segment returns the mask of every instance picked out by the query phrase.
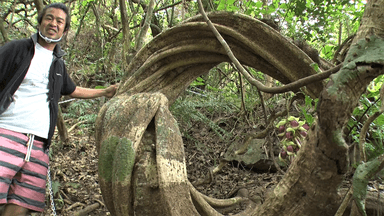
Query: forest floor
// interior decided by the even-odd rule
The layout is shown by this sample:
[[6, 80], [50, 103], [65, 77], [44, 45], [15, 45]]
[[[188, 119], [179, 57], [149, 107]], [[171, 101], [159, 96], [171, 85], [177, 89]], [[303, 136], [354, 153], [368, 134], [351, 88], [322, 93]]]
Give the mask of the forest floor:
[[[96, 150], [94, 134], [87, 128], [77, 128], [69, 133], [69, 140], [66, 145], [59, 144], [59, 139], [55, 134], [55, 146], [51, 147], [54, 153], [51, 158], [51, 174], [57, 215], [72, 215], [84, 208], [94, 206], [97, 208], [87, 215], [95, 215], [102, 216], [110, 214], [104, 204], [100, 189], [98, 183], [98, 156]], [[245, 167], [239, 163], [228, 163], [219, 173], [218, 172], [210, 182], [196, 186], [199, 191], [211, 197], [220, 198], [229, 198], [235, 196], [240, 188], [246, 188], [255, 199], [261, 198], [265, 197], [265, 193], [276, 185], [283, 176], [277, 173], [262, 173], [253, 171], [251, 168]], [[184, 143], [186, 155], [186, 162], [189, 181], [195, 183], [209, 174], [209, 169], [217, 166], [222, 156], [226, 150], [227, 146], [220, 142], [215, 133], [203, 133], [205, 130], [195, 130], [202, 132], [193, 134], [195, 141], [199, 139], [200, 145], [187, 140]], [[47, 190], [46, 199], [47, 206], [45, 212], [33, 214], [33, 216], [49, 216], [52, 212], [49, 198], [49, 190]], [[228, 215], [239, 210], [231, 209], [224, 215]]]
[[[73, 215], [85, 208], [95, 208], [88, 215], [102, 216], [110, 214], [104, 204], [98, 182], [98, 156], [96, 150], [94, 133], [91, 127], [78, 127], [69, 133], [69, 140], [66, 145], [59, 144], [59, 138], [55, 136], [55, 143], [52, 149], [54, 153], [51, 158], [51, 172], [56, 209], [57, 215]], [[281, 173], [271, 171], [261, 172], [251, 167], [245, 167], [240, 163], [232, 162], [228, 162], [219, 173], [215, 174], [210, 181], [199, 185], [195, 185], [199, 191], [211, 197], [220, 198], [229, 198], [235, 196], [240, 188], [247, 188], [250, 198], [257, 202], [262, 202], [269, 191], [271, 191], [283, 177]], [[199, 125], [198, 128], [189, 132], [192, 137], [184, 140], [188, 178], [192, 184], [200, 181], [209, 175], [209, 170], [217, 166], [228, 148], [229, 142], [218, 139], [217, 135], [204, 125]], [[32, 216], [49, 216], [52, 212], [49, 197], [49, 190], [47, 190], [46, 201], [47, 205], [44, 213], [36, 213]], [[223, 215], [230, 215], [239, 211], [239, 209], [230, 209], [227, 211], [222, 211]], [[66, 124], [73, 125], [77, 122], [73, 120]]]

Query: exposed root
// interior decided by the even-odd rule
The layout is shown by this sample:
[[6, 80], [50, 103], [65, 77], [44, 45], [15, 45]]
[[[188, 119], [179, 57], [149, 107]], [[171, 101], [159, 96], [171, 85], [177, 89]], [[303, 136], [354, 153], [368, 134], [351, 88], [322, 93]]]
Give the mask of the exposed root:
[[198, 186], [204, 184], [210, 184], [214, 180], [213, 176], [217, 173], [221, 171], [224, 166], [229, 162], [223, 159], [222, 159], [217, 167], [209, 169], [209, 173], [203, 178], [198, 179], [194, 184], [196, 186]]
[[[270, 137], [268, 137], [269, 149], [270, 154], [275, 167], [278, 171], [280, 173], [283, 175], [286, 173], [281, 169], [279, 164], [277, 163], [273, 150], [273, 144]], [[274, 133], [275, 135], [276, 137], [276, 133]]]
[[79, 122], [78, 122], [69, 129], [68, 128], [68, 133], [69, 133], [79, 125], [88, 121], [84, 120]]
[[247, 135], [247, 136], [244, 143], [241, 147], [241, 148], [235, 151], [235, 155], [241, 155], [247, 152], [248, 148], [250, 144], [253, 139], [253, 136], [249, 135]]
[[208, 204], [208, 203], [195, 188], [191, 185], [190, 186], [190, 192], [193, 202], [195, 206], [200, 215], [205, 216], [224, 216], [218, 212], [212, 207]]
[[60, 192], [60, 195], [61, 193], [64, 197], [65, 198], [64, 201], [67, 200], [68, 200], [69, 203], [68, 204], [72, 205], [73, 202], [72, 201], [67, 194], [65, 194], [63, 190], [58, 191]]
[[68, 207], [65, 211], [67, 211], [67, 212], [73, 209], [74, 208], [81, 206], [82, 206], [86, 205], [80, 202], [77, 202]]
[[247, 203], [247, 209], [242, 212], [235, 215], [239, 215], [237, 216], [247, 215], [257, 204], [248, 199], [248, 191], [245, 189], [240, 189], [237, 196], [232, 198], [226, 199], [218, 199], [209, 197], [201, 193], [195, 189], [191, 183], [189, 183], [191, 196], [195, 205], [196, 209], [198, 210], [201, 215], [218, 216], [223, 215], [215, 209], [224, 209], [228, 208], [232, 209], [237, 208], [239, 204], [243, 203]]
[[223, 159], [220, 161], [220, 164], [212, 170], [212, 174], [215, 174], [222, 170], [222, 169], [226, 164], [227, 166], [228, 161], [227, 161]]
[[244, 211], [238, 213], [233, 216], [247, 216], [251, 215], [252, 211], [253, 212], [257, 205], [258, 204], [250, 200], [247, 200], [246, 203], [247, 205]]
[[238, 204], [245, 201], [246, 200], [248, 200], [247, 197], [243, 197], [239, 196], [228, 199], [218, 199], [210, 197], [207, 196], [197, 191], [198, 194], [203, 197], [204, 200], [211, 206], [215, 208], [223, 208], [230, 207], [234, 205]]
[[101, 207], [105, 207], [105, 204], [101, 201], [97, 199], [95, 201], [99, 203]]
[[351, 188], [350, 188], [344, 198], [343, 201], [340, 206], [338, 210], [335, 215], [336, 216], [342, 216], [347, 208], [352, 198], [352, 193], [353, 193]]
[[100, 205], [99, 203], [95, 203], [91, 205], [90, 205], [85, 208], [74, 213], [74, 216], [83, 216], [87, 215], [91, 212], [97, 209], [97, 207], [98, 209]]

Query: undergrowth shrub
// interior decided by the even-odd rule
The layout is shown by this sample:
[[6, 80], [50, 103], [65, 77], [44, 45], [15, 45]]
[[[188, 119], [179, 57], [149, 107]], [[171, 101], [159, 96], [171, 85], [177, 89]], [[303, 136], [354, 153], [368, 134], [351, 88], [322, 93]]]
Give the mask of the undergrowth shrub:
[[93, 126], [96, 120], [98, 112], [102, 105], [101, 100], [103, 99], [101, 98], [97, 98], [95, 99], [90, 99], [84, 100], [78, 99], [73, 102], [67, 107], [66, 111], [63, 115], [64, 119], [76, 119], [79, 121], [84, 121], [84, 122], [80, 127], [82, 128], [89, 127]]
[[182, 135], [183, 134], [186, 138], [191, 128], [195, 127], [200, 124], [206, 125], [221, 139], [225, 139], [231, 136], [231, 133], [227, 131], [223, 128], [219, 126], [219, 122], [215, 121], [216, 118], [224, 114], [230, 114], [237, 113], [239, 109], [232, 97], [223, 97], [221, 93], [212, 91], [208, 93], [208, 91], [203, 94], [195, 94], [188, 92], [182, 97], [179, 97], [173, 104], [170, 108], [170, 110], [178, 121]]
[[[94, 133], [94, 126], [99, 110], [101, 107], [104, 100], [103, 98], [98, 98], [94, 99], [89, 99], [85, 100], [81, 99], [78, 99], [70, 103], [66, 108], [61, 111], [63, 111], [62, 115], [63, 115], [64, 120], [73, 119], [75, 120], [74, 123], [82, 122], [78, 127], [82, 129], [87, 129], [86, 133], [90, 133], [90, 134]], [[52, 142], [49, 153], [50, 159], [55, 153], [63, 148], [63, 143], [59, 140], [58, 142], [53, 139]], [[83, 134], [84, 132], [80, 129], [79, 133]], [[67, 124], [67, 130], [71, 127]]]
[[[349, 120], [347, 124], [347, 139], [352, 143], [359, 143], [360, 136], [361, 130], [366, 121], [368, 117], [374, 114], [380, 107], [380, 101], [377, 97], [376, 100], [372, 93], [364, 94], [360, 99], [359, 106], [356, 107], [353, 112], [353, 116]], [[376, 120], [372, 122], [367, 132], [365, 142], [365, 148], [367, 156], [367, 160], [370, 160], [384, 153], [384, 116], [380, 115]]]
[[88, 120], [92, 119], [89, 117], [90, 112], [91, 114], [93, 110], [94, 112], [95, 110], [95, 106], [94, 106], [97, 102], [94, 100], [80, 100], [82, 99], [72, 102], [67, 108], [67, 113], [63, 113], [63, 116], [66, 118], [79, 118], [79, 120], [84, 120], [84, 119]]

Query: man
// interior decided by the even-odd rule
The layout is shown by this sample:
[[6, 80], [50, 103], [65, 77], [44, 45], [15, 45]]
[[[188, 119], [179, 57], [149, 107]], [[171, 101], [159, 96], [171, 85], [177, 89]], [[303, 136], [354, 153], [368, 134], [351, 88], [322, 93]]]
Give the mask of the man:
[[49, 160], [47, 150], [50, 146], [56, 123], [58, 110], [58, 102], [61, 95], [69, 95], [75, 98], [94, 98], [102, 96], [111, 97], [116, 93], [116, 85], [103, 89], [90, 89], [77, 87], [68, 75], [62, 57], [64, 53], [57, 44], [68, 31], [70, 24], [70, 17], [67, 6], [60, 3], [55, 3], [45, 7], [38, 17], [38, 33], [27, 39], [9, 42], [0, 48], [0, 99], [9, 98], [11, 102], [9, 106], [2, 99], [0, 105], [5, 111], [0, 114], [0, 205], [4, 207], [2, 216], [25, 216], [31, 211], [44, 212], [46, 176]]

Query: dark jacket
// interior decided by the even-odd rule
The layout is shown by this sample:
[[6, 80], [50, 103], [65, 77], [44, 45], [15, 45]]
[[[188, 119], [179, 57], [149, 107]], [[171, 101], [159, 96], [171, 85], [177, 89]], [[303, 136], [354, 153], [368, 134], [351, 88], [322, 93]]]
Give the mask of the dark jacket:
[[[0, 98], [4, 91], [8, 88], [7, 84], [11, 81], [12, 77], [16, 75], [20, 75], [11, 91], [13, 95], [23, 80], [28, 70], [35, 51], [34, 47], [37, 42], [38, 35], [34, 34], [31, 38], [27, 39], [11, 41], [0, 47]], [[45, 150], [49, 148], [56, 124], [58, 112], [58, 102], [62, 94], [63, 95], [68, 95], [75, 91], [76, 86], [67, 73], [65, 64], [62, 58], [65, 53], [61, 49], [57, 44], [53, 52], [53, 60], [50, 69], [48, 87], [49, 88], [48, 97], [50, 112], [50, 127], [48, 135], [48, 140], [45, 146]]]

